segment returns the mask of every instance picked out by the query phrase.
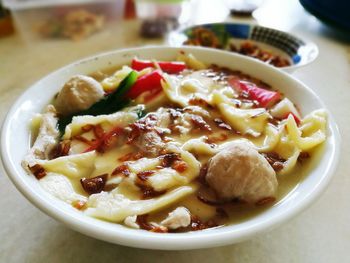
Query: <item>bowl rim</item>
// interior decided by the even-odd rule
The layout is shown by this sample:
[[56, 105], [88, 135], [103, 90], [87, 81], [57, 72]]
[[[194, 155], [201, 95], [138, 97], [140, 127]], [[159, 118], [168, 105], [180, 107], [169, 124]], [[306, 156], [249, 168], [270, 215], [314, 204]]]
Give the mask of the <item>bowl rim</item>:
[[[50, 203], [41, 195], [28, 187], [23, 176], [25, 172], [21, 174], [16, 174], [16, 167], [21, 164], [15, 164], [7, 153], [8, 149], [7, 139], [10, 135], [11, 131], [9, 130], [11, 119], [17, 108], [30, 91], [41, 82], [66, 70], [77, 65], [91, 62], [97, 58], [121, 53], [139, 52], [145, 49], [149, 49], [192, 50], [203, 50], [210, 53], [217, 52], [227, 54], [225, 51], [199, 47], [182, 47], [178, 48], [163, 46], [152, 46], [146, 47], [116, 50], [94, 55], [77, 61], [63, 67], [49, 74], [35, 83], [25, 90], [23, 94], [18, 98], [9, 111], [2, 126], [1, 137], [1, 157], [3, 165], [8, 176], [20, 192], [33, 204], [46, 214], [63, 223], [75, 230], [86, 235], [106, 241], [117, 244], [149, 249], [176, 250], [180, 249], [184, 250], [191, 249], [206, 248], [225, 245], [243, 241], [257, 234], [271, 229], [291, 218], [303, 210], [312, 203], [323, 192], [330, 181], [336, 169], [339, 160], [340, 152], [340, 134], [337, 126], [331, 113], [328, 111], [329, 119], [328, 126], [332, 133], [334, 140], [334, 145], [332, 149], [332, 162], [327, 166], [327, 170], [323, 175], [322, 179], [303, 200], [292, 205], [284, 212], [278, 214], [271, 219], [266, 220], [239, 231], [232, 230], [223, 232], [214, 232], [207, 230], [183, 233], [169, 233], [165, 234], [153, 233], [132, 229], [123, 230], [113, 229], [108, 229], [108, 223], [102, 220], [90, 218], [82, 213], [78, 216], [61, 210]], [[295, 82], [304, 89], [311, 93], [316, 100], [325, 108], [323, 103], [313, 91], [301, 82], [288, 74], [264, 63], [248, 57], [230, 53], [230, 57], [237, 57], [240, 59], [253, 61], [256, 63], [261, 64], [285, 78], [288, 78]], [[226, 228], [229, 229], [231, 226], [225, 226], [220, 229]], [[98, 220], [99, 224], [95, 224]]]
[[[319, 48], [315, 43], [308, 39], [303, 38], [299, 36], [288, 32], [273, 28], [260, 25], [255, 23], [233, 22], [215, 22], [211, 23], [204, 23], [187, 26], [187, 25], [182, 26], [167, 35], [167, 43], [171, 46], [177, 47], [182, 46], [191, 46], [189, 45], [183, 45], [183, 43], [178, 43], [173, 39], [180, 35], [185, 35], [184, 31], [193, 29], [194, 28], [215, 25], [241, 25], [248, 26], [252, 28], [256, 27], [274, 32], [276, 32], [291, 36], [297, 39], [303, 43], [303, 47], [309, 48], [312, 55], [305, 61], [300, 62], [284, 67], [278, 67], [272, 66], [274, 67], [288, 72], [292, 72], [297, 69], [301, 68], [314, 62], [317, 58], [319, 54]], [[259, 41], [248, 39], [253, 42], [268, 45], [280, 50], [285, 52], [279, 48], [269, 44]], [[236, 53], [231, 51], [223, 49], [218, 49], [232, 53]], [[248, 57], [248, 56], [242, 55]]]

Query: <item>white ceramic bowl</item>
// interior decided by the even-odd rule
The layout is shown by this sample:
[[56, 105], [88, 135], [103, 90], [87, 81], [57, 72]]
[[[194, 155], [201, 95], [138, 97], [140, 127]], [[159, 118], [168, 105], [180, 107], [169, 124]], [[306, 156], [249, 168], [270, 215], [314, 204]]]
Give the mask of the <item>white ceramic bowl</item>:
[[72, 75], [88, 73], [114, 65], [128, 64], [135, 55], [145, 59], [173, 60], [180, 50], [194, 54], [197, 58], [206, 63], [214, 63], [234, 69], [238, 69], [268, 83], [281, 91], [298, 104], [304, 114], [318, 108], [324, 108], [323, 104], [314, 92], [299, 81], [284, 73], [272, 67], [258, 61], [231, 53], [218, 50], [190, 47], [173, 48], [167, 47], [147, 47], [110, 52], [85, 59], [62, 68], [39, 81], [23, 93], [10, 110], [3, 125], [1, 137], [1, 153], [4, 166], [11, 180], [27, 199], [44, 212], [75, 230], [93, 237], [110, 242], [129, 246], [156, 249], [173, 250], [202, 248], [218, 246], [239, 242], [278, 225], [295, 215], [314, 201], [326, 187], [336, 167], [339, 155], [339, 147], [340, 139], [337, 127], [331, 115], [329, 117], [327, 140], [324, 144], [324, 149], [315, 162], [314, 166], [306, 178], [297, 185], [294, 190], [272, 207], [255, 217], [241, 223], [214, 229], [184, 233], [172, 233], [162, 234], [132, 229], [116, 224], [88, 217], [65, 203], [51, 196], [42, 189], [36, 179], [25, 172], [20, 164], [23, 157], [29, 149], [30, 139], [28, 125], [34, 114], [42, 111], [43, 107], [52, 99], [54, 95]]

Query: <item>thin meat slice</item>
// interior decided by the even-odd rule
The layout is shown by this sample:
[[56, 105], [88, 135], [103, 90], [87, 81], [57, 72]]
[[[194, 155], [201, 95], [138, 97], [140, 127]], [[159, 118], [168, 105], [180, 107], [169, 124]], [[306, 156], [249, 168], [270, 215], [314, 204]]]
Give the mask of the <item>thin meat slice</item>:
[[191, 215], [188, 209], [184, 207], [179, 207], [177, 208], [168, 214], [168, 217], [161, 222], [161, 225], [166, 227], [170, 229], [175, 229], [189, 226], [191, 223]]
[[41, 123], [39, 129], [38, 135], [32, 147], [27, 154], [22, 162], [22, 165], [27, 171], [29, 167], [36, 165], [36, 159], [44, 160], [46, 159], [50, 159], [50, 155], [52, 151], [56, 146], [58, 142], [59, 134], [57, 127], [57, 123], [58, 119], [56, 115], [56, 111], [54, 105], [48, 105], [45, 111], [41, 117]]
[[155, 157], [159, 155], [162, 149], [164, 149], [166, 145], [165, 144], [162, 140], [162, 139], [158, 134], [157, 132], [153, 130], [154, 131], [148, 131], [140, 134], [140, 136], [135, 140], [134, 144], [139, 148], [141, 152], [148, 156]]
[[275, 104], [281, 99], [281, 94], [278, 92], [261, 88], [259, 87], [255, 84], [251, 82], [243, 81], [239, 80], [236, 78], [230, 78], [228, 81], [231, 86], [240, 92], [246, 94], [246, 95], [249, 99], [257, 101], [260, 107], [264, 107], [264, 108], [273, 106]]

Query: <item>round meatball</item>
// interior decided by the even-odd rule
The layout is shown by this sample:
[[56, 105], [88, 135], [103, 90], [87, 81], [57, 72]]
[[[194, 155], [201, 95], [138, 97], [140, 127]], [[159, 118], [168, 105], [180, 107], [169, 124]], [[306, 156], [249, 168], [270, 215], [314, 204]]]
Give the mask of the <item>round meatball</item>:
[[69, 115], [87, 109], [95, 103], [103, 98], [104, 92], [102, 87], [99, 82], [92, 78], [87, 76], [81, 75], [76, 75], [69, 80], [63, 87], [59, 93], [54, 103], [57, 110], [61, 115]]
[[247, 142], [232, 142], [226, 147], [210, 159], [208, 166], [206, 180], [209, 185], [216, 193], [219, 198], [223, 200], [228, 200], [238, 199], [252, 204], [256, 204], [270, 198], [275, 198], [278, 184], [275, 172], [265, 158], [260, 154]]

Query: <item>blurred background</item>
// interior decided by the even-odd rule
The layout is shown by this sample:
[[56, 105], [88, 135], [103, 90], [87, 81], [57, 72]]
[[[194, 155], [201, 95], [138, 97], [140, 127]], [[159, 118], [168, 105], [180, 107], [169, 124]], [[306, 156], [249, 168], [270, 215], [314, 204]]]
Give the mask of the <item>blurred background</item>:
[[[325, 23], [324, 28], [319, 28], [315, 30], [334, 32], [339, 35], [348, 35], [350, 28], [350, 21], [348, 14], [350, 2], [345, 0], [332, 1], [322, 0], [302, 0], [296, 5], [297, 0], [281, 1], [275, 0], [138, 0], [0, 0], [0, 39], [15, 35], [16, 43], [22, 43], [30, 47], [33, 53], [35, 49], [50, 48], [54, 53], [65, 52], [63, 63], [71, 61], [66, 59], [69, 53], [72, 59], [102, 51], [124, 47], [154, 44], [164, 44], [170, 31], [198, 24], [227, 21], [231, 22], [254, 23], [282, 30], [289, 31], [301, 24], [305, 24], [305, 17], [303, 7]], [[70, 52], [75, 49], [74, 55]]]
[[[287, 30], [300, 21], [298, 17], [298, 11], [292, 8], [295, 1], [260, 0], [135, 0], [1, 0], [0, 5], [0, 36], [7, 36], [15, 33], [20, 35], [24, 41], [28, 43], [40, 40], [62, 40], [83, 41], [94, 36], [103, 38], [106, 34], [114, 34], [118, 38], [134, 36], [148, 39], [153, 38], [164, 38], [171, 31], [179, 27], [205, 23], [220, 22], [229, 20], [258, 23], [262, 25]], [[326, 0], [299, 0], [303, 7], [336, 30], [350, 31], [350, 20], [348, 16], [348, 12], [350, 5], [349, 1], [343, 0], [334, 1]], [[135, 24], [131, 30], [129, 24], [127, 32], [120, 31], [125, 25], [125, 20]], [[282, 21], [288, 21], [288, 25], [281, 23]], [[280, 17], [288, 15], [281, 21]], [[276, 21], [280, 21], [279, 25]]]
[[[350, 10], [350, 1], [346, 0], [331, 1], [327, 0], [284, 0], [138, 0], [0, 0], [0, 57], [4, 66], [0, 71], [0, 75], [23, 68], [22, 73], [26, 83], [30, 83], [57, 68], [81, 58], [110, 50], [135, 46], [162, 44], [167, 44], [169, 34], [174, 31], [198, 24], [218, 22], [231, 22], [253, 24], [269, 27], [292, 33], [310, 40], [320, 35], [333, 38], [343, 42], [349, 42], [350, 22], [347, 11]], [[18, 79], [6, 78], [1, 80], [7, 86], [16, 86]], [[34, 65], [36, 69], [29, 74], [26, 69]]]
[[[0, 57], [2, 52], [13, 52], [12, 57], [8, 56], [4, 59], [13, 59], [23, 57], [23, 53], [29, 52], [39, 62], [46, 64], [48, 70], [53, 69], [83, 57], [108, 50], [126, 47], [156, 44], [166, 44], [169, 33], [180, 28], [198, 24], [217, 22], [235, 22], [261, 25], [274, 28], [288, 32], [300, 28], [310, 27], [318, 33], [331, 35], [345, 39], [350, 30], [350, 20], [347, 12], [350, 6], [350, 1], [338, 0], [335, 5], [334, 1], [320, 0], [316, 1], [308, 0], [290, 0], [286, 1], [274, 0], [131, 0], [0, 0]], [[304, 8], [316, 16], [305, 16]], [[319, 18], [322, 23], [317, 22]]]

